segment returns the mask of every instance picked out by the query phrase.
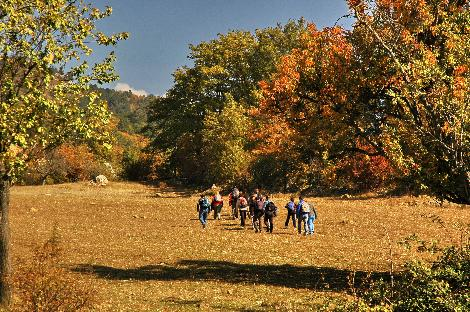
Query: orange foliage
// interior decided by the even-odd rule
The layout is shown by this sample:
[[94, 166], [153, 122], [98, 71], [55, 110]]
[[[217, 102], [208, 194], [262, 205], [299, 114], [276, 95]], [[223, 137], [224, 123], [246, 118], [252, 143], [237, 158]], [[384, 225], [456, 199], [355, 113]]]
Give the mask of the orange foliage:
[[73, 172], [74, 178], [81, 180], [86, 180], [90, 178], [90, 172], [89, 168], [96, 160], [94, 155], [86, 145], [80, 145], [76, 146], [68, 144], [64, 144], [59, 147], [57, 151], [58, 155], [65, 161], [72, 172]]
[[371, 157], [362, 154], [358, 154], [341, 160], [336, 167], [336, 172], [341, 173], [342, 176], [347, 176], [352, 178], [352, 182], [354, 182], [356, 187], [360, 189], [366, 190], [376, 189], [385, 186], [387, 183], [396, 173], [386, 158], [382, 156], [375, 156]]
[[[262, 91], [263, 97], [260, 103], [259, 114], [269, 116], [269, 125], [263, 125], [261, 132], [255, 135], [263, 139], [264, 144], [259, 151], [270, 151], [282, 149], [282, 146], [289, 146], [288, 141], [295, 141], [297, 137], [312, 130], [310, 123], [310, 117], [314, 115], [320, 115], [334, 119], [335, 111], [331, 106], [340, 104], [347, 105], [347, 97], [343, 89], [344, 85], [343, 80], [350, 70], [350, 61], [352, 53], [352, 46], [347, 40], [344, 30], [340, 27], [326, 28], [318, 31], [315, 25], [310, 25], [308, 33], [303, 36], [302, 40], [304, 47], [300, 49], [296, 49], [290, 54], [282, 58], [277, 71], [270, 82], [262, 81], [259, 85]], [[306, 102], [303, 88], [306, 78], [309, 84], [317, 82], [319, 90], [313, 95], [315, 99], [310, 99]]]
[[270, 154], [276, 151], [285, 150], [289, 146], [291, 146], [291, 138], [295, 132], [289, 125], [286, 121], [282, 119], [277, 116], [273, 116], [270, 120], [264, 120], [261, 129], [261, 131], [252, 133], [251, 139], [262, 143], [258, 145], [256, 150], [253, 152], [256, 154]]

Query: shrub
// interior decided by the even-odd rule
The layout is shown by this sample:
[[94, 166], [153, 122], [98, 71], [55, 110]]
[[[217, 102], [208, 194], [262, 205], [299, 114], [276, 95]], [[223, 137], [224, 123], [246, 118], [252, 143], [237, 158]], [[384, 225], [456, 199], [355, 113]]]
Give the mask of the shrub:
[[64, 144], [50, 151], [49, 151], [29, 164], [21, 180], [24, 184], [47, 184], [73, 182], [90, 180], [100, 174], [103, 174], [109, 178], [113, 178], [115, 175], [114, 170], [110, 164], [101, 159], [85, 144], [78, 145]]
[[381, 280], [373, 282], [370, 287], [363, 295], [364, 300], [370, 309], [376, 309], [380, 307], [387, 308], [393, 311], [470, 311], [470, 246], [467, 245], [459, 248], [452, 246], [444, 249], [440, 257], [434, 263], [428, 263], [420, 261], [414, 261], [407, 263], [405, 271], [398, 276], [395, 285]]
[[15, 291], [14, 301], [12, 307], [12, 311], [46, 311], [50, 312], [57, 311], [84, 311], [92, 309], [96, 301], [96, 296], [93, 288], [89, 282], [82, 280], [76, 275], [71, 273], [67, 270], [59, 265], [59, 261], [62, 253], [57, 235], [53, 234], [51, 238], [41, 246], [35, 249], [32, 258], [28, 260], [21, 261], [12, 279], [12, 284]]

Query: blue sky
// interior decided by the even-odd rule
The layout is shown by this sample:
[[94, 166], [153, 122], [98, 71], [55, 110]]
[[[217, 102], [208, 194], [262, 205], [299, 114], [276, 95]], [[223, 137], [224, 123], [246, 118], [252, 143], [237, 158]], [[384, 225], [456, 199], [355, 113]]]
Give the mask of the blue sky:
[[[345, 0], [154, 0], [93, 0], [93, 5], [102, 8], [106, 5], [113, 7], [113, 16], [100, 22], [99, 29], [107, 33], [125, 31], [130, 32], [130, 38], [114, 48], [118, 59], [115, 67], [122, 79], [106, 87], [133, 91], [140, 94], [147, 93], [161, 95], [173, 85], [172, 74], [177, 68], [191, 63], [187, 58], [189, 44], [196, 44], [216, 38], [218, 33], [225, 33], [231, 30], [242, 30], [253, 31], [259, 28], [274, 26], [278, 23], [285, 24], [290, 18], [295, 20], [302, 17], [320, 27], [332, 26], [342, 16], [348, 13]], [[338, 23], [348, 28], [352, 20], [343, 19]], [[105, 51], [97, 49], [95, 57], [100, 58], [104, 57]]]

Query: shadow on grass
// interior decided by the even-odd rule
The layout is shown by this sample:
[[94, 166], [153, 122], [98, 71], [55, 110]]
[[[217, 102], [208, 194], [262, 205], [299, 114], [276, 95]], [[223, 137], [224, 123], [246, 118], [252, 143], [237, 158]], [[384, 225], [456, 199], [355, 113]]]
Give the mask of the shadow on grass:
[[170, 297], [165, 299], [161, 301], [167, 303], [174, 305], [194, 305], [198, 307], [199, 307], [202, 302], [202, 300], [186, 300], [175, 297]]
[[[322, 291], [347, 291], [352, 287], [349, 282], [351, 274], [355, 274], [354, 282], [356, 288], [369, 280], [368, 272], [347, 270], [327, 267], [259, 264], [241, 264], [225, 261], [201, 260], [181, 260], [175, 266], [165, 265], [151, 265], [128, 269], [116, 268], [108, 266], [83, 264], [75, 266], [72, 270], [76, 272], [92, 274], [100, 278], [111, 280], [135, 280], [146, 281], [150, 280], [165, 281], [180, 281], [184, 280], [199, 281], [218, 281], [230, 283], [240, 283], [261, 284], [294, 288], [304, 288]], [[387, 280], [387, 273], [379, 272], [372, 272], [370, 278], [374, 279], [382, 277]]]
[[164, 191], [160, 192], [156, 191], [155, 194], [147, 196], [147, 197], [152, 198], [172, 199], [175, 198], [189, 198], [194, 195], [191, 191], [186, 192], [182, 191], [173, 191], [175, 192], [168, 191]]

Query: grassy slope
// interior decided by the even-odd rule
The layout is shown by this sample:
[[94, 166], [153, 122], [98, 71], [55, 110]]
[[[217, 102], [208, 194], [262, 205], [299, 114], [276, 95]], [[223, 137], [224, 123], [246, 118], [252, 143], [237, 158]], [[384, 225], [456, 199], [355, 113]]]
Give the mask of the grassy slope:
[[[397, 242], [414, 233], [427, 240], [437, 240], [444, 244], [460, 241], [460, 233], [455, 224], [470, 223], [469, 211], [453, 205], [440, 208], [427, 198], [355, 198], [351, 199], [323, 198], [311, 199], [318, 208], [319, 219], [316, 223], [316, 235], [312, 237], [298, 236], [292, 227], [284, 229], [285, 209], [280, 209], [273, 234], [255, 234], [250, 228], [242, 229], [237, 222], [229, 219], [227, 206], [223, 211], [223, 221], [210, 220], [207, 230], [202, 230], [198, 221], [195, 207], [197, 196], [168, 189], [157, 189], [139, 184], [115, 183], [103, 188], [90, 186], [84, 183], [51, 186], [17, 187], [12, 188], [12, 237], [14, 258], [30, 252], [31, 247], [48, 239], [55, 224], [58, 228], [67, 253], [64, 263], [72, 269], [83, 274], [91, 273], [102, 301], [99, 311], [172, 311], [211, 310], [234, 311], [283, 310], [316, 310], [321, 302], [330, 297], [345, 296], [349, 289], [348, 276], [355, 271], [358, 278], [370, 272], [387, 272], [390, 262], [390, 245], [393, 253], [393, 261], [396, 269], [415, 254], [398, 246]], [[279, 195], [272, 197], [279, 207], [283, 207], [288, 197]], [[437, 214], [444, 223], [444, 227], [432, 221]]]

